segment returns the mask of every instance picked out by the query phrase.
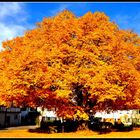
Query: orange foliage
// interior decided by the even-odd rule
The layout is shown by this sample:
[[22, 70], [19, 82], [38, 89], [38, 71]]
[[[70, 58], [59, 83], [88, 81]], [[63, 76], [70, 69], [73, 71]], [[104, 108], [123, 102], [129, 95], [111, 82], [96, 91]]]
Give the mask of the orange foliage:
[[[38, 23], [36, 28], [27, 32], [21, 37], [17, 37], [11, 40], [3, 42], [3, 48], [5, 48], [0, 54], [0, 95], [2, 102], [6, 104], [10, 101], [12, 101], [18, 106], [33, 106], [58, 107], [57, 114], [63, 116], [69, 115], [72, 117], [77, 111], [86, 112], [89, 110], [105, 109], [110, 108], [114, 109], [127, 108], [138, 108], [140, 105], [140, 48], [140, 37], [131, 31], [123, 30], [119, 29], [117, 25], [110, 20], [104, 13], [97, 12], [93, 13], [89, 12], [81, 17], [77, 17], [69, 11], [65, 10], [54, 17], [44, 18], [42, 22]], [[83, 98], [82, 105], [79, 105], [74, 102], [73, 88], [73, 84], [77, 84], [81, 85], [82, 94]], [[88, 101], [93, 105], [88, 106]], [[85, 95], [88, 91], [88, 97]]]

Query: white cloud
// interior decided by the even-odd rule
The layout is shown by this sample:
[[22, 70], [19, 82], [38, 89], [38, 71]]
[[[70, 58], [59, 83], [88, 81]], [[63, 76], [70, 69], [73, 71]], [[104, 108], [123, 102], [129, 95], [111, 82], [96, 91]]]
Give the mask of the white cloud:
[[11, 3], [6, 3], [8, 2], [2, 3], [1, 1], [0, 6], [1, 4], [0, 8], [0, 12], [1, 10], [0, 15], [0, 19], [6, 18], [4, 17], [6, 16], [14, 16], [19, 13], [20, 10], [21, 12], [21, 5], [20, 7], [19, 3], [15, 2]]
[[8, 2], [10, 3], [4, 2], [5, 3], [1, 2], [0, 3], [0, 12], [1, 10], [0, 15], [0, 51], [2, 48], [2, 43], [3, 41], [11, 39], [17, 36], [23, 35], [25, 31], [27, 28], [31, 28], [31, 25], [27, 24], [28, 14], [26, 11], [25, 4], [16, 2]]
[[[7, 26], [6, 24], [2, 23], [0, 23], [0, 32], [1, 30], [0, 37], [0, 41], [2, 44], [3, 41], [11, 39], [17, 36], [23, 35], [23, 32], [27, 29], [25, 27], [18, 25], [11, 25]], [[1, 48], [1, 45], [0, 46]]]

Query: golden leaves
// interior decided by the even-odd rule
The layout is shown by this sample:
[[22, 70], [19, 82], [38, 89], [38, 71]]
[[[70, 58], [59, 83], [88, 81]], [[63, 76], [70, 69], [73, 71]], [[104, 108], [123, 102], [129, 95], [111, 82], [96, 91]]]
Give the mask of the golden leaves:
[[[94, 98], [96, 96], [98, 100], [96, 106], [99, 102], [103, 104], [108, 98], [117, 104], [113, 104], [114, 106], [122, 101], [120, 99], [127, 100], [129, 97], [127, 105], [132, 101], [132, 96], [138, 106], [139, 104], [139, 98], [140, 76], [139, 69], [140, 51], [139, 47], [140, 39], [138, 35], [130, 31], [120, 30], [116, 24], [110, 21], [108, 16], [100, 12], [91, 13], [90, 11], [81, 17], [77, 17], [69, 11], [66, 10], [53, 17], [44, 18], [42, 22], [38, 23], [37, 28], [26, 32], [23, 37], [19, 37], [3, 42], [3, 47], [6, 49], [0, 53], [0, 76], [1, 82], [0, 91], [0, 95], [5, 95], [2, 99], [6, 101], [11, 99], [20, 104], [26, 101], [28, 104], [34, 106], [39, 104], [40, 99], [45, 106], [48, 104], [60, 106], [60, 101], [57, 105], [57, 101], [65, 99], [62, 103], [67, 107], [69, 106], [75, 109], [78, 105], [75, 106], [65, 103], [69, 101], [72, 105], [73, 101], [69, 97], [72, 91], [72, 83], [83, 85], [82, 93], [85, 89], [91, 94], [90, 98]], [[83, 118], [87, 118], [86, 114], [80, 112], [78, 116], [83, 115]], [[63, 109], [63, 114], [69, 115], [67, 111]], [[86, 107], [80, 107], [85, 111]], [[52, 98], [52, 103], [49, 99]], [[53, 89], [50, 87], [56, 87]]]
[[89, 116], [84, 112], [80, 110], [77, 110], [76, 115], [75, 113], [73, 117], [77, 119], [86, 120], [90, 119], [89, 118]]

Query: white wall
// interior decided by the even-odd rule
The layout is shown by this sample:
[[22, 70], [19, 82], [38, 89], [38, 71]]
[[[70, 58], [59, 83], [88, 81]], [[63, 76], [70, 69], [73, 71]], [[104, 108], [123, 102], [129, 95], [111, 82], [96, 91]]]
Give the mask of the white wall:
[[[10, 126], [14, 126], [22, 124], [21, 123], [21, 114], [19, 113], [8, 113], [5, 115], [10, 117]], [[15, 118], [16, 116], [17, 114], [17, 118]]]
[[47, 110], [47, 109], [46, 107], [43, 111], [41, 107], [39, 107], [38, 106], [37, 111], [41, 113], [42, 116], [47, 117], [56, 117], [57, 119], [57, 115], [55, 111], [51, 111]]
[[108, 113], [105, 111], [97, 111], [94, 116], [97, 117], [108, 118], [112, 118], [117, 119], [126, 114], [130, 117], [132, 116], [132, 110], [119, 110], [115, 111], [112, 111]]
[[5, 113], [1, 112], [0, 115], [0, 127], [4, 127], [5, 123]]
[[21, 111], [21, 117], [24, 117], [28, 115], [29, 111], [27, 110], [25, 111]]

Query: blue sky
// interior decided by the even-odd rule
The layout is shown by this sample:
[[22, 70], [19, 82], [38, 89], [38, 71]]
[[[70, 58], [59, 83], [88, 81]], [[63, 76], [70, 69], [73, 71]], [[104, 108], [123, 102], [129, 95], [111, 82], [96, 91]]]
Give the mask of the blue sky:
[[90, 11], [94, 13], [94, 12], [98, 11], [103, 12], [108, 16], [109, 16], [111, 21], [115, 21], [119, 26], [122, 29], [131, 29], [137, 33], [140, 34], [140, 2], [135, 3], [131, 2], [0, 2], [0, 49], [1, 47], [1, 42], [5, 40], [14, 38], [14, 37], [23, 35], [25, 31], [31, 29], [35, 28], [35, 26], [37, 22], [41, 22], [44, 17], [48, 17], [56, 15], [59, 12], [65, 9], [67, 9], [71, 11], [77, 16], [83, 16], [86, 12]]

